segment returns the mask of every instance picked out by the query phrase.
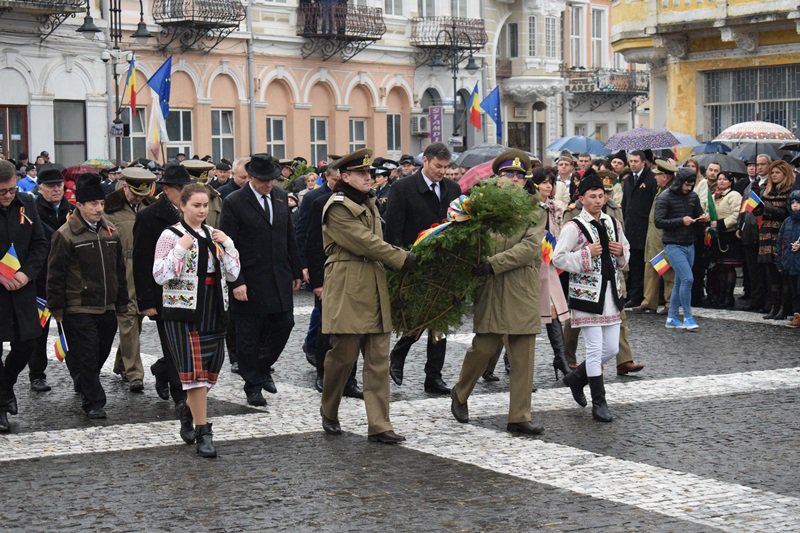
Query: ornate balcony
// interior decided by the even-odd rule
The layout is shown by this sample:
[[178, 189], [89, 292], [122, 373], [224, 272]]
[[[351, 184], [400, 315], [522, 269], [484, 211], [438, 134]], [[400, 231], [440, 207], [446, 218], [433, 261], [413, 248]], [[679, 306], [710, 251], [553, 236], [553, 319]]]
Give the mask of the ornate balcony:
[[41, 40], [44, 40], [64, 22], [67, 18], [76, 16], [74, 14], [85, 12], [86, 8], [85, 0], [0, 0], [0, 15], [12, 11], [33, 16], [39, 23], [39, 31], [42, 35]]
[[574, 68], [561, 67], [561, 75], [566, 81], [566, 93], [571, 94], [570, 103], [570, 110], [575, 110], [582, 105], [588, 102], [590, 111], [594, 111], [604, 104], [610, 102], [612, 112], [635, 98], [649, 95], [649, 72], [598, 68], [594, 69]]
[[182, 52], [196, 46], [208, 53], [231, 33], [237, 29], [246, 16], [245, 9], [240, 0], [153, 0], [153, 18], [162, 28], [159, 37], [159, 48], [164, 52], [174, 44], [178, 44]]
[[325, 61], [338, 54], [347, 62], [371, 44], [382, 38], [386, 30], [382, 9], [357, 5], [325, 4], [317, 3], [301, 5], [299, 11], [297, 35], [307, 39], [302, 48], [301, 52], [304, 59], [317, 52]]
[[472, 54], [483, 49], [488, 40], [483, 19], [473, 19], [450, 17], [424, 17], [411, 19], [411, 45], [421, 49], [415, 56], [417, 66], [436, 64], [441, 61], [442, 57], [455, 52], [459, 55], [458, 62], [462, 61]]
[[513, 70], [512, 67], [512, 59], [498, 58], [496, 60], [496, 79], [506, 79], [512, 77]]

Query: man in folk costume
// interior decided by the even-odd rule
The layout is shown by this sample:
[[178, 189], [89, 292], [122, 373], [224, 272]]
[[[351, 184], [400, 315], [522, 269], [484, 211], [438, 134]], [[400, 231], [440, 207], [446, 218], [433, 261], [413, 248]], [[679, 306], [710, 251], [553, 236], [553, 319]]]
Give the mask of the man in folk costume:
[[[539, 306], [539, 278], [538, 269], [541, 262], [541, 243], [544, 236], [544, 217], [540, 223], [530, 226], [510, 236], [493, 235], [491, 246], [492, 254], [478, 266], [478, 272], [486, 277], [485, 283], [478, 289], [474, 309], [474, 336], [470, 347], [466, 352], [459, 379], [451, 392], [451, 411], [455, 419], [463, 424], [469, 422], [468, 399], [489, 361], [502, 347], [506, 337], [510, 362], [510, 395], [507, 431], [527, 435], [538, 435], [545, 430], [531, 421], [531, 392], [535, 339], [541, 328]], [[493, 170], [501, 186], [522, 186], [530, 169], [530, 159], [524, 151], [511, 149], [500, 154], [493, 162]]]
[[571, 388], [574, 400], [581, 406], [588, 405], [583, 390], [586, 383], [590, 385], [594, 419], [603, 422], [612, 422], [612, 417], [607, 406], [601, 364], [617, 355], [619, 344], [622, 302], [620, 295], [619, 270], [624, 267], [630, 256], [629, 246], [621, 225], [602, 211], [605, 198], [602, 181], [598, 175], [582, 180], [578, 190], [583, 209], [578, 217], [563, 226], [555, 251], [553, 262], [555, 266], [570, 273], [569, 288], [572, 327], [582, 329], [586, 350], [586, 360], [564, 378], [563, 382]]
[[338, 435], [342, 432], [338, 419], [338, 410], [342, 395], [362, 345], [364, 354], [363, 377], [363, 393], [367, 415], [369, 441], [390, 444], [402, 443], [406, 438], [394, 432], [389, 416], [389, 340], [392, 327], [389, 294], [384, 265], [394, 269], [414, 268], [415, 255], [384, 242], [380, 216], [371, 187], [371, 149], [362, 149], [337, 160], [332, 165], [341, 172], [341, 176], [324, 208], [322, 236], [326, 255], [323, 290], [320, 294], [322, 302], [322, 334], [329, 334], [330, 348], [325, 358], [324, 379], [320, 412], [325, 433]]

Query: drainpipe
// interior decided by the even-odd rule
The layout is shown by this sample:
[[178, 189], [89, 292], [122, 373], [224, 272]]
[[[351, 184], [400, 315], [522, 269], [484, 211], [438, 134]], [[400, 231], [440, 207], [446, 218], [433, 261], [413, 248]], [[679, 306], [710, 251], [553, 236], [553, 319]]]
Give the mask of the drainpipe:
[[[105, 130], [107, 138], [107, 151], [108, 155], [107, 159], [112, 160], [114, 157], [116, 144], [115, 138], [111, 136], [109, 129], [114, 118], [116, 109], [115, 105], [113, 75], [117, 59], [112, 55], [110, 60], [104, 63], [106, 83], [107, 105], [107, 118], [105, 126]], [[105, 49], [107, 49], [111, 41], [110, 34], [111, 29], [110, 24], [110, 7], [109, 0], [101, 0], [100, 7], [101, 16], [106, 23], [106, 27], [103, 32], [105, 41]], [[92, 157], [88, 153], [86, 157]]]
[[256, 147], [256, 118], [255, 99], [254, 76], [254, 61], [253, 56], [254, 42], [252, 24], [252, 1], [249, 1], [246, 9], [246, 30], [248, 34], [247, 45], [247, 63], [248, 85], [248, 95], [249, 103], [248, 107], [249, 117], [249, 134], [250, 154], [257, 152]]

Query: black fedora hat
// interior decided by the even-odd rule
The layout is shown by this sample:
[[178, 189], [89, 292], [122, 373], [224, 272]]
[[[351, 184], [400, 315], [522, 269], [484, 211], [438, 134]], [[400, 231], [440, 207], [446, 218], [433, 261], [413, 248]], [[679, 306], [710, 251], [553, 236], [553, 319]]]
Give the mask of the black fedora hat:
[[277, 178], [281, 171], [281, 166], [268, 154], [262, 153], [252, 155], [250, 162], [244, 165], [247, 174], [260, 181], [269, 181]]
[[186, 185], [194, 182], [194, 180], [187, 170], [187, 168], [178, 163], [169, 163], [164, 168], [162, 177], [158, 181], [159, 183], [165, 185]]

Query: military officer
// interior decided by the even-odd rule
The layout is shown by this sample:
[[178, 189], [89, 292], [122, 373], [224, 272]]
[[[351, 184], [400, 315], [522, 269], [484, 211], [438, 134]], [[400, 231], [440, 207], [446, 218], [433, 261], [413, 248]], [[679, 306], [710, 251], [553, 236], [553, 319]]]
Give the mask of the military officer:
[[[478, 272], [486, 277], [485, 283], [478, 289], [474, 309], [474, 335], [471, 346], [466, 352], [459, 379], [451, 391], [451, 411], [455, 419], [463, 424], [469, 421], [468, 398], [487, 366], [488, 361], [502, 348], [506, 336], [510, 363], [510, 395], [507, 431], [525, 435], [538, 435], [545, 430], [531, 421], [531, 397], [533, 362], [536, 335], [541, 329], [538, 299], [539, 295], [539, 279], [538, 270], [541, 260], [541, 243], [544, 236], [544, 217], [540, 222], [510, 236], [494, 236], [491, 246], [492, 252], [478, 267]], [[530, 158], [524, 151], [510, 149], [497, 156], [492, 165], [500, 186], [522, 186], [530, 170]]]
[[362, 345], [364, 354], [363, 377], [363, 391], [367, 415], [369, 441], [393, 444], [406, 440], [394, 432], [389, 417], [389, 339], [392, 328], [388, 288], [383, 264], [395, 269], [413, 268], [416, 256], [384, 241], [379, 213], [371, 186], [371, 149], [362, 149], [339, 159], [332, 165], [340, 171], [340, 178], [323, 210], [323, 244], [326, 256], [322, 302], [322, 332], [329, 335], [331, 349], [326, 353], [321, 411], [323, 430], [329, 434], [341, 434], [338, 418], [338, 409], [344, 389]]

